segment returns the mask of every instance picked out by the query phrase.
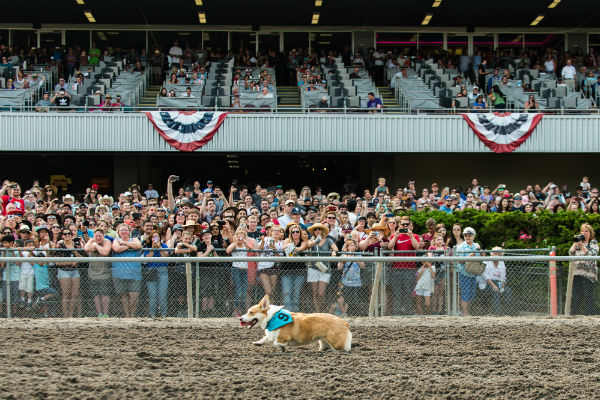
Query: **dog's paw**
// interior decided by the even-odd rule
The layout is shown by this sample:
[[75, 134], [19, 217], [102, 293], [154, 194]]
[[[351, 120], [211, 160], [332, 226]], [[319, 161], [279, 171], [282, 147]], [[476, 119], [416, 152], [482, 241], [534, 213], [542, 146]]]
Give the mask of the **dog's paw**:
[[264, 341], [260, 340], [258, 341], [252, 342], [253, 345], [259, 346], [264, 344]]

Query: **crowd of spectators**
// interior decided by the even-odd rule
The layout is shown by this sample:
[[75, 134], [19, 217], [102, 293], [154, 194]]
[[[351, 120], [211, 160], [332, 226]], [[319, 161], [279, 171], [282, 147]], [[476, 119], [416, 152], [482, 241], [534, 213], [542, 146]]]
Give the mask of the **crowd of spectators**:
[[[512, 211], [530, 213], [535, 211], [599, 213], [598, 191], [585, 176], [572, 195], [566, 186], [550, 183], [511, 190], [501, 183], [492, 190], [473, 179], [466, 191], [460, 187], [442, 188], [435, 182], [417, 192], [414, 180], [393, 192], [387, 187], [385, 178], [379, 178], [377, 187], [357, 193], [324, 193], [321, 188], [302, 187], [300, 191], [280, 186], [266, 188], [256, 185], [251, 192], [245, 185], [231, 185], [228, 195], [210, 180], [203, 189], [199, 181], [173, 189], [179, 177], [170, 176], [163, 196], [150, 183], [145, 190], [136, 184], [115, 197], [100, 193], [95, 184], [79, 195], [59, 194], [56, 186], [35, 184], [26, 190], [16, 182], [5, 181], [0, 191], [0, 233], [4, 255], [70, 257], [72, 262], [21, 264], [8, 262], [0, 265], [3, 270], [4, 302], [8, 284], [15, 307], [47, 313], [48, 300], [60, 296], [62, 317], [87, 315], [89, 311], [82, 310], [82, 298], [93, 303], [98, 317], [108, 316], [113, 295], [120, 296], [120, 308], [112, 313], [126, 316], [145, 315], [156, 316], [185, 315], [186, 257], [225, 255], [331, 255], [380, 250], [439, 255], [449, 249], [466, 256], [480, 250], [474, 239], [475, 231], [470, 227], [436, 225], [434, 220], [427, 221], [426, 231], [417, 233], [409, 215], [397, 216], [404, 211], [422, 212], [435, 209], [449, 213], [467, 209], [500, 213]], [[362, 262], [340, 263], [336, 265], [293, 263], [286, 264], [234, 262], [228, 265], [203, 264], [200, 273], [201, 315], [240, 314], [256, 296], [272, 295], [291, 310], [324, 311], [364, 316], [370, 272]], [[390, 313], [401, 314], [443, 312], [445, 281], [448, 267], [442, 263], [403, 263], [390, 264]], [[486, 272], [477, 279], [459, 264], [462, 312], [467, 315], [479, 281], [479, 291], [492, 292], [494, 313], [507, 313], [504, 303], [510, 298], [504, 265], [486, 265]], [[119, 263], [118, 257], [145, 256], [147, 263]], [[183, 257], [181, 262], [171, 266], [159, 260], [166, 256]], [[112, 256], [116, 260], [111, 263], [92, 261], [99, 256]], [[149, 301], [147, 307], [138, 307], [142, 290]], [[310, 287], [311, 297], [301, 295]]]

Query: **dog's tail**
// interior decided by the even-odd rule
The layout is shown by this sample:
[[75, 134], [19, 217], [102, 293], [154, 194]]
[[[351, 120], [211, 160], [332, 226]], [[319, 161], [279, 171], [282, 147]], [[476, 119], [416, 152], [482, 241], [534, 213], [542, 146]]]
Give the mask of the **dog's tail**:
[[351, 351], [352, 338], [352, 334], [350, 330], [348, 330], [344, 344], [344, 346], [343, 350], [349, 352]]

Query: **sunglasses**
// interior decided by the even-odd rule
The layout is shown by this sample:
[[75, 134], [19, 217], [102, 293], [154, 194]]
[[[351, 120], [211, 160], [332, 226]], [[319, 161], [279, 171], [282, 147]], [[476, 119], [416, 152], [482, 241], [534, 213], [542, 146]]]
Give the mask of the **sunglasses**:
[[73, 235], [72, 232], [68, 231], [70, 232], [66, 232], [66, 231], [61, 234], [64, 236], [68, 235], [71, 236]]
[[411, 225], [407, 223], [404, 223], [400, 224], [400, 226], [407, 226]]
[[[301, 232], [297, 231], [293, 231], [290, 233], [294, 234], [298, 234]], [[315, 230], [317, 230], [316, 228]]]
[[335, 219], [335, 217], [327, 217], [327, 219]]
[[3, 231], [5, 232], [1, 232], [6, 235], [7, 234], [12, 234], [12, 231]]
[[322, 231], [322, 229], [320, 228], [315, 228], [314, 231]]
[[52, 229], [60, 229], [61, 227], [57, 225], [58, 226], [52, 226]]

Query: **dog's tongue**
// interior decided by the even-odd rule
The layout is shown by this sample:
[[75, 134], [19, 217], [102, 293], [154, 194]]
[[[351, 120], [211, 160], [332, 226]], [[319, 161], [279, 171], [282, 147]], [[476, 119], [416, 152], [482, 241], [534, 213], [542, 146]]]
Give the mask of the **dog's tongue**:
[[251, 322], [245, 322], [241, 320], [240, 321], [240, 325], [243, 326], [247, 326], [251, 325]]

